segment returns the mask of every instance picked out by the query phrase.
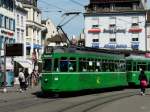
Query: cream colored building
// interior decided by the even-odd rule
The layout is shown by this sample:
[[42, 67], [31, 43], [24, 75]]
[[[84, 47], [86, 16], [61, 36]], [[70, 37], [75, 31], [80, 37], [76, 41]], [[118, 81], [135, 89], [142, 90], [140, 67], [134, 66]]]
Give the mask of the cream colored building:
[[32, 59], [36, 58], [39, 59], [41, 54], [42, 45], [41, 44], [41, 32], [43, 28], [43, 25], [41, 23], [41, 11], [38, 9], [37, 4], [37, 0], [17, 0], [21, 2], [22, 2], [23, 6], [28, 13], [27, 16], [26, 27], [27, 25], [26, 30], [26, 50], [27, 48], [26, 52], [27, 58], [34, 60]]
[[147, 44], [148, 42], [147, 46], [149, 52], [150, 50], [150, 11], [148, 11], [147, 18], [146, 30], [147, 36]]
[[47, 20], [42, 20], [42, 24], [45, 28], [42, 33], [42, 37], [43, 37], [42, 41], [42, 45], [47, 45], [48, 44], [47, 41], [48, 38], [51, 38], [58, 34], [57, 29], [53, 22], [52, 23], [51, 19], [45, 19]]

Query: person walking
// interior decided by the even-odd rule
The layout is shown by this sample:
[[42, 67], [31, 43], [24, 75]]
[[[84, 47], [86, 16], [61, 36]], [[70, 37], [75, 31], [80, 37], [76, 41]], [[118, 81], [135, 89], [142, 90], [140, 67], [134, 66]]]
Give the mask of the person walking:
[[18, 77], [20, 85], [20, 92], [23, 92], [23, 90], [26, 90], [26, 83], [25, 76], [23, 70], [24, 69], [20, 69]]
[[141, 95], [145, 95], [145, 91], [148, 84], [148, 80], [146, 75], [145, 74], [144, 70], [143, 69], [139, 70], [141, 71], [139, 76], [140, 84], [141, 91]]

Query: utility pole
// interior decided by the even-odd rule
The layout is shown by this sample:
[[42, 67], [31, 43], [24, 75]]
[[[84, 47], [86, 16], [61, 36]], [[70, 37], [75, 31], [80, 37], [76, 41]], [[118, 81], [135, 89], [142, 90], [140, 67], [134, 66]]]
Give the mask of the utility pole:
[[7, 92], [6, 83], [6, 39], [4, 42], [4, 75], [3, 73], [4, 77], [4, 85], [3, 92], [6, 93]]

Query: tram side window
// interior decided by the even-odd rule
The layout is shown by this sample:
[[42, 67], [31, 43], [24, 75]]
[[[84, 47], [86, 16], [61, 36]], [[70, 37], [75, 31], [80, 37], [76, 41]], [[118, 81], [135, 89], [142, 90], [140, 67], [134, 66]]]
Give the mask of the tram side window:
[[76, 58], [70, 58], [69, 63], [69, 67], [68, 65], [69, 68], [70, 73], [71, 72], [75, 72], [76, 70]]
[[127, 62], [126, 67], [127, 72], [128, 71], [132, 71], [132, 67], [131, 62]]
[[63, 72], [68, 72], [68, 59], [66, 57], [62, 57], [60, 61], [60, 71]]
[[148, 63], [148, 71], [150, 71], [150, 63]]
[[95, 70], [96, 72], [100, 72], [101, 70], [101, 64], [100, 60], [97, 60], [95, 63]]
[[139, 72], [140, 67], [141, 68], [146, 71], [147, 69], [147, 64], [143, 62], [138, 62], [137, 67]]
[[54, 71], [57, 72], [59, 71], [59, 62], [57, 57], [55, 60], [54, 58]]
[[115, 64], [112, 60], [109, 64], [109, 68], [110, 72], [114, 72], [114, 68]]
[[124, 72], [125, 70], [125, 62], [123, 61], [122, 60], [119, 64], [119, 71]]
[[107, 72], [110, 71], [109, 68], [109, 63], [105, 60], [103, 60], [102, 63], [102, 70], [103, 72]]
[[52, 60], [50, 59], [44, 59], [43, 64], [43, 70], [47, 71], [51, 71], [52, 69]]
[[133, 71], [137, 71], [137, 67], [136, 69], [137, 65], [136, 62], [133, 62]]
[[87, 65], [86, 67], [87, 63], [86, 65], [86, 59], [79, 58], [79, 72], [86, 72], [87, 70]]
[[120, 71], [119, 66], [119, 61], [115, 61], [114, 70], [115, 71], [117, 72]]
[[89, 72], [93, 72], [94, 70], [94, 60], [92, 59], [88, 59], [87, 64], [87, 68]]

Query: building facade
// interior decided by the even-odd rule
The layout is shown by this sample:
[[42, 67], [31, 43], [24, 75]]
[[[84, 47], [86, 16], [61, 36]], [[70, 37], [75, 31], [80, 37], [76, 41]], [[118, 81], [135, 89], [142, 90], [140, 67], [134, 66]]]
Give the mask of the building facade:
[[[26, 24], [27, 16], [27, 12], [23, 7], [22, 3], [17, 1], [15, 3], [15, 21], [16, 19], [15, 26], [15, 43], [21, 43], [24, 45], [24, 49], [23, 52], [24, 50], [23, 57], [25, 60], [26, 58]], [[22, 60], [22, 57], [21, 58]]]
[[145, 6], [141, 0], [112, 0], [90, 0], [90, 4], [89, 5], [84, 8], [86, 8], [85, 19], [85, 46], [98, 48], [115, 49], [126, 49], [145, 50], [143, 51], [148, 50], [147, 45], [146, 29], [145, 26], [147, 18], [146, 13]]
[[150, 9], [147, 13], [147, 22], [146, 26], [147, 30], [146, 28], [147, 39], [147, 44], [148, 42], [147, 47], [149, 52], [150, 50]]
[[4, 48], [4, 43], [14, 43], [15, 39], [14, 38], [15, 24], [14, 9], [13, 10], [14, 5], [13, 0], [0, 0], [0, 44], [1, 56], [4, 55], [4, 50], [3, 52]]
[[20, 1], [22, 3], [24, 8], [27, 12], [26, 30], [26, 52], [27, 58], [32, 59], [32, 60], [39, 59], [41, 54], [41, 47], [42, 49], [41, 42], [41, 32], [43, 28], [43, 25], [41, 23], [41, 11], [38, 9], [37, 4], [37, 0], [17, 0]]
[[53, 22], [49, 19], [45, 19], [47, 20], [42, 20], [42, 24], [45, 28], [42, 32], [42, 45], [46, 46], [46, 45], [50, 44], [47, 42], [47, 39], [51, 38], [58, 34], [57, 29]]
[[[14, 43], [15, 41], [14, 35], [15, 33], [15, 23], [14, 8], [14, 4], [13, 0], [0, 0], [0, 72], [4, 71], [4, 50], [5, 44]], [[12, 70], [13, 68], [13, 66], [11, 62], [12, 60], [11, 58], [7, 58], [6, 61], [6, 69], [8, 70]]]

